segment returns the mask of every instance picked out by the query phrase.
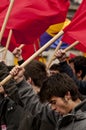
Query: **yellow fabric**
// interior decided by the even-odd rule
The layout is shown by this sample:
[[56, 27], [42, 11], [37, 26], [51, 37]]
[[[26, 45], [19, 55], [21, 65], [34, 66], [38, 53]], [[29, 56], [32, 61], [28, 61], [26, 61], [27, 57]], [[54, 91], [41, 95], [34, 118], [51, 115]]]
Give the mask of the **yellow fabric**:
[[18, 59], [14, 57], [14, 65], [18, 65]]
[[66, 27], [71, 21], [68, 19], [66, 19], [65, 22], [60, 23], [49, 26], [49, 27], [46, 31], [49, 35], [54, 36], [60, 31]]

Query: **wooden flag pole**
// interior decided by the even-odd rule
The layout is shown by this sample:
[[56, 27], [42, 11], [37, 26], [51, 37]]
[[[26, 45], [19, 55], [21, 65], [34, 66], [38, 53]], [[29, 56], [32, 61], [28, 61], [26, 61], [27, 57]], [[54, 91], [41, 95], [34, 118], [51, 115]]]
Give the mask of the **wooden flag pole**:
[[24, 67], [29, 63], [41, 53], [47, 48], [55, 41], [57, 40], [55, 39], [57, 39], [61, 36], [62, 36], [64, 32], [62, 31], [61, 31], [56, 35], [49, 41], [42, 47], [35, 53], [28, 59], [20, 66], [23, 67]]
[[56, 50], [57, 52], [62, 44], [62, 41], [60, 41], [57, 46], [53, 54], [53, 55], [48, 63], [47, 68], [47, 70], [50, 66], [53, 60], [55, 60], [56, 57], [55, 56]]
[[[36, 57], [41, 53], [43, 52], [41, 51], [44, 51], [47, 47], [53, 43], [53, 42], [50, 41], [54, 41], [52, 39], [47, 43], [45, 44], [47, 45], [45, 45], [41, 48], [34, 54], [29, 58], [22, 64], [19, 66], [24, 67], [29, 63]], [[5, 79], [0, 82], [0, 83], [2, 86], [12, 78], [12, 75], [9, 74]], [[78, 41], [75, 42], [67, 48], [64, 50], [67, 51], [78, 44], [80, 42]], [[58, 39], [61, 35], [62, 34], [65, 32], [61, 31], [58, 36]], [[55, 40], [57, 39], [53, 39]]]
[[18, 49], [22, 49], [24, 46], [24, 44], [21, 44], [18, 48]]
[[[66, 52], [75, 46], [79, 43], [79, 41], [75, 41], [75, 42], [71, 44], [71, 45], [64, 49], [64, 52]], [[54, 51], [54, 54], [47, 67], [49, 70], [50, 64], [51, 66], [52, 61], [56, 59], [55, 52], [56, 54], [56, 50], [57, 52], [59, 48], [57, 45], [58, 48]], [[60, 45], [62, 43], [59, 43], [59, 47]]]
[[11, 1], [6, 14], [2, 27], [0, 33], [0, 43], [1, 41], [3, 36], [6, 26], [7, 23], [11, 12], [13, 6], [14, 0], [9, 0]]
[[[47, 48], [55, 41], [61, 36], [65, 33], [62, 31], [61, 31], [56, 35], [42, 47], [35, 53], [22, 64], [21, 63], [21, 67], [24, 67], [29, 63], [41, 53]], [[12, 78], [13, 77], [9, 74], [6, 78], [1, 81], [0, 83], [2, 86]]]
[[64, 49], [64, 52], [66, 52], [78, 44], [79, 44], [79, 41], [75, 41], [75, 42], [71, 44], [71, 45]]
[[10, 30], [9, 33], [8, 38], [6, 44], [5, 51], [3, 56], [3, 60], [7, 59], [6, 58], [7, 51], [9, 46], [12, 35], [12, 30]]
[[[19, 66], [24, 67], [29, 63], [43, 51], [50, 45], [54, 42], [50, 42], [53, 41], [52, 39], [47, 43], [45, 44], [47, 45], [45, 45], [41, 48], [34, 54], [29, 58], [22, 64]], [[5, 79], [0, 82], [0, 83], [2, 86], [12, 78], [12, 75], [9, 74]], [[79, 42], [80, 41], [75, 41], [74, 43], [69, 46], [69, 47], [64, 50], [65, 51], [67, 51], [78, 44]], [[65, 32], [61, 31], [58, 36], [58, 39], [61, 35], [62, 34]], [[57, 39], [53, 39], [55, 40]]]

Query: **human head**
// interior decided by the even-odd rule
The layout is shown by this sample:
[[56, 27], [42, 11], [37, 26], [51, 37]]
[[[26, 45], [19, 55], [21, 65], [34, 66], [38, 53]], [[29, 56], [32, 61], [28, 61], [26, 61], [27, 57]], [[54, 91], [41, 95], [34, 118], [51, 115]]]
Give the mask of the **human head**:
[[67, 74], [59, 73], [55, 75], [53, 75], [49, 77], [44, 81], [41, 89], [39, 93], [40, 100], [43, 102], [46, 102], [47, 101], [51, 103], [51, 108], [56, 111], [63, 115], [64, 114], [66, 114], [72, 110], [76, 105], [79, 100], [80, 102], [80, 96], [81, 96], [75, 83]]
[[31, 61], [25, 68], [25, 73], [24, 74], [27, 81], [29, 80], [30, 83], [40, 89], [42, 85], [43, 80], [46, 78], [47, 74], [46, 68], [45, 64], [39, 61], [35, 60]]
[[51, 65], [49, 69], [49, 73], [50, 75], [59, 73], [60, 71], [61, 73], [61, 69], [60, 64], [57, 64], [55, 63]]
[[69, 60], [69, 63], [73, 71], [77, 77], [77, 78], [81, 80], [82, 79], [85, 77], [86, 73], [86, 57], [82, 56], [77, 56]]

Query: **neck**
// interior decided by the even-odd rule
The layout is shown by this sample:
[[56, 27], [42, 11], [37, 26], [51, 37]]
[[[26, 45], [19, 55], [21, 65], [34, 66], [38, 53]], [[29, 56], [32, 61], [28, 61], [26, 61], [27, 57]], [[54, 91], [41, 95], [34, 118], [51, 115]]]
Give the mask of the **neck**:
[[71, 100], [69, 104], [70, 104], [70, 110], [72, 110], [81, 103], [81, 100], [79, 99], [75, 100], [77, 101], [73, 101]]

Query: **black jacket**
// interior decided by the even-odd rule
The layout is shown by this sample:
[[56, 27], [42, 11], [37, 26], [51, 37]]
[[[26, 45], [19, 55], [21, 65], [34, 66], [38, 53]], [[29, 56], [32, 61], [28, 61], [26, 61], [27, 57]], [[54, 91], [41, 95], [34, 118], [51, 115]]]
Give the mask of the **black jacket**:
[[61, 63], [60, 63], [62, 71], [63, 72], [69, 75], [75, 82], [77, 86], [80, 93], [84, 95], [86, 95], [86, 81], [78, 80], [74, 73], [73, 72], [71, 68], [67, 63], [66, 61]]
[[19, 124], [23, 114], [23, 108], [19, 105], [17, 105], [14, 101], [13, 102], [10, 98], [6, 97], [0, 100], [0, 128], [1, 130], [1, 126], [5, 125], [7, 129], [8, 130], [18, 130]]
[[[66, 115], [66, 117], [59, 117], [61, 116], [57, 113], [51, 110], [48, 104], [44, 104], [46, 105], [40, 103], [39, 99], [35, 93], [34, 92], [31, 86], [29, 85], [24, 81], [22, 81], [19, 85], [18, 83], [19, 93], [19, 94], [25, 106], [25, 115], [22, 122], [21, 123], [20, 128], [19, 126], [19, 130], [49, 130], [47, 129], [52, 130], [86, 130], [86, 100], [82, 102], [81, 103], [81, 104], [74, 109], [70, 114]], [[66, 126], [64, 126], [64, 121], [66, 121]], [[71, 120], [68, 119], [70, 119], [71, 117]], [[70, 118], [69, 117], [70, 115]]]

